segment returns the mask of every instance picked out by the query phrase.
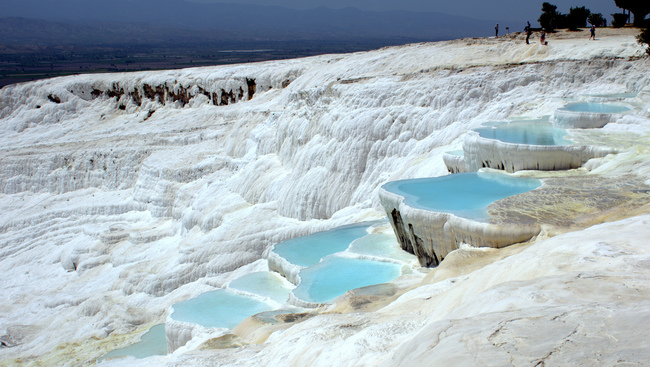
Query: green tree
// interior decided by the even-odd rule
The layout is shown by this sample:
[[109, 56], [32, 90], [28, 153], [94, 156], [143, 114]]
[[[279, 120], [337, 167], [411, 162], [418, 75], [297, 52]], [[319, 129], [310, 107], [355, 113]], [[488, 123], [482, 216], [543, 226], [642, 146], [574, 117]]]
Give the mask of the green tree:
[[596, 26], [601, 26], [605, 20], [601, 13], [591, 13], [588, 18], [589, 25], [590, 24]]
[[650, 1], [646, 0], [614, 0], [617, 7], [626, 10], [630, 11], [634, 16], [634, 27], [643, 27], [646, 15], [650, 13]]
[[626, 23], [628, 18], [627, 14], [621, 13], [615, 13], [610, 15], [613, 17], [612, 26], [615, 28], [619, 28], [623, 27]]
[[557, 6], [551, 4], [545, 1], [542, 5], [542, 13], [539, 18], [538, 21], [542, 27], [548, 32], [552, 32], [558, 28], [558, 23], [560, 22], [562, 15], [557, 12]]
[[567, 27], [571, 30], [576, 30], [581, 27], [583, 28], [586, 27], [587, 19], [592, 12], [584, 7], [580, 7], [570, 8], [570, 11], [567, 17]]

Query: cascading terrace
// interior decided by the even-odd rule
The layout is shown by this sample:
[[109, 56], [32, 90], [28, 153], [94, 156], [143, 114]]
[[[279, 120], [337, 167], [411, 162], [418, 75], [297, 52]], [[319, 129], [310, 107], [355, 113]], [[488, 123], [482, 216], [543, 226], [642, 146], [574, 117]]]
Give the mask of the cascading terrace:
[[[273, 246], [267, 255], [268, 271], [252, 273], [232, 281], [225, 287], [173, 305], [164, 326], [166, 350], [171, 353], [200, 334], [225, 335], [245, 319], [258, 314], [258, 319], [265, 319], [265, 314], [276, 322], [278, 315], [296, 315], [331, 302], [349, 290], [389, 281], [402, 274], [402, 269], [412, 258], [395, 251], [397, 244], [403, 250], [416, 256], [421, 266], [436, 266], [463, 242], [473, 246], [499, 248], [528, 240], [540, 233], [542, 223], [547, 223], [548, 219], [535, 214], [530, 201], [543, 212], [552, 213], [559, 197], [547, 193], [563, 188], [582, 187], [588, 196], [604, 189], [579, 179], [571, 181], [549, 178], [515, 177], [503, 172], [484, 172], [478, 168], [491, 167], [511, 172], [527, 169], [568, 169], [581, 166], [590, 158], [619, 151], [612, 148], [579, 146], [566, 139], [567, 131], [552, 126], [549, 122], [537, 120], [495, 124], [477, 129], [467, 134], [462, 151], [449, 153], [443, 158], [451, 172], [480, 171], [433, 178], [394, 181], [384, 184], [379, 191], [380, 201], [386, 211], [395, 237], [381, 233], [372, 233], [383, 224], [379, 222], [359, 223], [284, 241]], [[141, 356], [160, 354], [161, 342], [151, 343], [150, 339], [161, 332], [159, 324], [142, 336], [142, 341], [131, 346], [108, 353], [102, 358], [113, 358], [126, 355]], [[649, 190], [639, 190], [643, 183], [623, 184], [616, 182], [613, 189], [619, 194], [627, 189], [631, 194], [625, 200], [613, 201], [607, 205], [614, 206], [633, 201], [640, 205], [650, 201]], [[493, 155], [501, 158], [498, 164], [474, 153], [482, 150], [471, 147], [489, 144], [484, 142], [500, 142], [492, 145]], [[542, 162], [553, 153], [566, 154], [579, 158], [555, 158], [553, 168]], [[469, 157], [469, 162], [484, 161], [482, 167], [464, 161]], [[570, 162], [566, 165], [556, 164], [560, 161]], [[592, 155], [576, 153], [590, 151]]]
[[[506, 176], [502, 174], [482, 172], [481, 169], [496, 169], [513, 173], [526, 170], [549, 171], [579, 168], [592, 158], [598, 158], [619, 152], [616, 148], [574, 144], [565, 138], [567, 133], [563, 128], [598, 128], [632, 110], [626, 106], [596, 103], [573, 103], [556, 111], [553, 124], [545, 121], [516, 121], [481, 127], [466, 134], [462, 151], [445, 152], [443, 159], [452, 176], [389, 182], [379, 190], [380, 199], [403, 250], [416, 254], [422, 266], [436, 266], [463, 242], [478, 247], [501, 247], [529, 240], [540, 233], [540, 225], [553, 221], [549, 216], [557, 215], [558, 195], [546, 195], [536, 188], [542, 183], [531, 178]], [[638, 200], [637, 205], [642, 205], [650, 199], [646, 194], [634, 200], [635, 189], [623, 189], [618, 192], [630, 194], [619, 201], [612, 201], [600, 207], [609, 209]], [[541, 216], [524, 203], [532, 197], [539, 206], [552, 209], [546, 216]], [[569, 189], [586, 191], [595, 196], [602, 195], [602, 188], [594, 187], [587, 188], [574, 181]], [[557, 187], [559, 180], [549, 177], [543, 179], [543, 187]], [[508, 197], [511, 206], [494, 209], [499, 201]], [[569, 209], [569, 217], [584, 214], [585, 209]], [[615, 97], [622, 99], [636, 94], [619, 94]], [[629, 181], [629, 185], [645, 185]], [[602, 187], [611, 184], [602, 182]]]
[[[166, 351], [173, 352], [200, 334], [225, 335], [245, 319], [256, 314], [272, 311], [274, 319], [283, 314], [296, 314], [323, 306], [350, 290], [387, 282], [401, 275], [403, 267], [413, 263], [413, 257], [400, 251], [393, 235], [387, 232], [385, 221], [373, 221], [340, 227], [284, 241], [275, 245], [268, 254], [268, 271], [251, 273], [233, 280], [224, 288], [204, 293], [196, 297], [173, 305], [164, 324]], [[159, 332], [158, 325], [140, 337], [142, 341], [127, 347], [107, 353], [102, 359], [123, 357], [128, 355], [140, 358], [160, 354], [162, 339], [149, 343], [150, 338]]]

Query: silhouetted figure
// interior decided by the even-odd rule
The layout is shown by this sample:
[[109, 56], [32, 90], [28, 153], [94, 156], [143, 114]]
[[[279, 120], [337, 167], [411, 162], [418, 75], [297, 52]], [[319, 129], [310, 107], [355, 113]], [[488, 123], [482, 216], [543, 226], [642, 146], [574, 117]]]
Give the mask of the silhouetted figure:
[[590, 31], [590, 35], [589, 39], [591, 40], [593, 37], [593, 40], [596, 40], [595, 35], [595, 27], [596, 26], [592, 25]]
[[495, 27], [495, 37], [498, 37], [499, 26], [498, 22]]
[[526, 34], [526, 44], [530, 44], [529, 41], [531, 34], [532, 36], [532, 32], [529, 21], [528, 24], [524, 29], [524, 30]]
[[546, 33], [544, 29], [542, 29], [540, 37], [540, 43], [543, 45], [547, 45], [547, 42], [545, 41], [546, 37]]

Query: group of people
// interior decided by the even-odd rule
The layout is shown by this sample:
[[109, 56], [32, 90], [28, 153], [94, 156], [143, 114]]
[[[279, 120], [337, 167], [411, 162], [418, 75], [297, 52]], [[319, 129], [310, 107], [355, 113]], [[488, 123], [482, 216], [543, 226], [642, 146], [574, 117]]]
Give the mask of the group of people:
[[[529, 21], [527, 21], [527, 25], [524, 29], [525, 35], [526, 33], [526, 44], [530, 44], [529, 40], [532, 34], [532, 29]], [[546, 40], [546, 33], [544, 28], [542, 28], [540, 35], [540, 43], [543, 45], [548, 45], [548, 42]], [[593, 24], [590, 29], [590, 35], [589, 39], [592, 40], [590, 39], [596, 40], [595, 31], [595, 27]], [[498, 22], [495, 27], [495, 37], [498, 37], [499, 26]]]

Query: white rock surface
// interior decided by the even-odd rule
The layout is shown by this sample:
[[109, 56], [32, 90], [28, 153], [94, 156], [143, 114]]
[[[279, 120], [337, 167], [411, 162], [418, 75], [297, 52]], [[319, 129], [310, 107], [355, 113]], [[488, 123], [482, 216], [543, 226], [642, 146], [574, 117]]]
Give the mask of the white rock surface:
[[621, 114], [615, 113], [606, 113], [588, 112], [574, 111], [559, 109], [554, 112], [552, 121], [554, 126], [564, 129], [580, 129], [601, 128], [608, 123], [621, 118]]
[[473, 130], [466, 134], [463, 144], [463, 149], [465, 153], [464, 160], [466, 171], [473, 172], [485, 167], [514, 172], [524, 170], [542, 170], [546, 171], [574, 169], [581, 167], [590, 159], [603, 157], [609, 154], [617, 153], [617, 149], [604, 146], [578, 145], [535, 145], [510, 143], [482, 137]]

